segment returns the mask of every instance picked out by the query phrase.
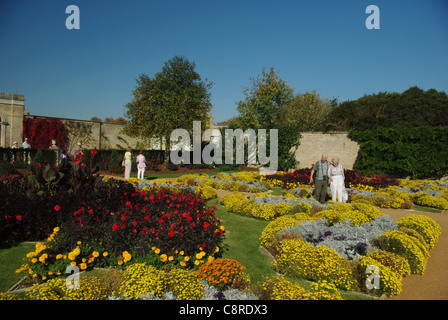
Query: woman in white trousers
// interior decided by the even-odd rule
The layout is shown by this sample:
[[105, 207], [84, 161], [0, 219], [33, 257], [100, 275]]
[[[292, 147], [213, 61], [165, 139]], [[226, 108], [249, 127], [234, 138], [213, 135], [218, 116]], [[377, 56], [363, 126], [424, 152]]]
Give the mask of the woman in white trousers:
[[124, 178], [126, 180], [130, 178], [132, 163], [132, 159], [131, 148], [128, 148], [124, 155], [125, 173]]
[[338, 202], [345, 202], [344, 191], [345, 191], [344, 182], [345, 179], [343, 166], [339, 162], [339, 158], [335, 157], [331, 159], [331, 164], [328, 170], [328, 175], [330, 184], [332, 199], [335, 203], [337, 199]]
[[137, 172], [137, 178], [141, 180], [145, 179], [144, 178], [144, 174], [146, 166], [146, 160], [144, 156], [142, 151], [140, 150], [139, 154], [136, 158], [138, 174]]

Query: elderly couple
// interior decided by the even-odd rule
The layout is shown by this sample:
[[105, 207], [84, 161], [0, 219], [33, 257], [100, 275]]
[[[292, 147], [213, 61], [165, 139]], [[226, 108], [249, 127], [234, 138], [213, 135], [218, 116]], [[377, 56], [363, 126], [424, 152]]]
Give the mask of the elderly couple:
[[[322, 203], [324, 203], [326, 199], [327, 191], [327, 186], [330, 182], [331, 196], [333, 201], [346, 202], [347, 198], [347, 194], [345, 190], [345, 186], [344, 182], [345, 178], [344, 174], [344, 170], [342, 166], [339, 162], [339, 158], [335, 157], [332, 158], [331, 163], [332, 164], [328, 163], [326, 154], [322, 154], [321, 160], [315, 163], [311, 172], [310, 179], [310, 185], [315, 181], [315, 185], [314, 194], [315, 198]], [[313, 179], [314, 173], [316, 173], [315, 179]]]

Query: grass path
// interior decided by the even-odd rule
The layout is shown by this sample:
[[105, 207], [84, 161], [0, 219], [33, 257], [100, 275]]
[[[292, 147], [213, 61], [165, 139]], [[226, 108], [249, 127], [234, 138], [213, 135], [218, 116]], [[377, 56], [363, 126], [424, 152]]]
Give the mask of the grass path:
[[228, 213], [222, 205], [220, 205], [218, 199], [214, 199], [207, 202], [209, 206], [214, 205], [217, 209], [214, 215], [219, 219], [226, 229], [226, 238], [225, 243], [228, 250], [223, 255], [224, 258], [229, 258], [237, 260], [246, 268], [245, 272], [249, 274], [251, 278], [251, 282], [255, 283], [262, 280], [263, 275], [267, 276], [276, 274], [271, 266], [271, 260], [267, 255], [263, 254], [260, 248], [259, 239], [262, 231], [269, 222], [262, 220], [240, 215]]

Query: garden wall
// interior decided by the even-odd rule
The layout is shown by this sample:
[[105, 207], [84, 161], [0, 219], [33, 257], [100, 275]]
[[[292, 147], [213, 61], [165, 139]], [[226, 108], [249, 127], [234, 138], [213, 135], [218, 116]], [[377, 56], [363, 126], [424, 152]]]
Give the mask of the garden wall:
[[[359, 148], [359, 144], [349, 139], [346, 132], [325, 133], [317, 132], [306, 132], [302, 134], [299, 148], [295, 151], [296, 159], [300, 162], [298, 168], [308, 168], [320, 158], [323, 152], [327, 153], [331, 161], [331, 156], [338, 156], [345, 168], [352, 169], [357, 156]], [[68, 137], [68, 143], [67, 148], [69, 153], [73, 153], [77, 147], [77, 143], [81, 141], [85, 148], [90, 149], [95, 147], [98, 149], [123, 149], [129, 146], [135, 149], [137, 145], [138, 140], [121, 133], [122, 125], [120, 124], [97, 122], [89, 120], [72, 119], [58, 118], [63, 122], [65, 126], [72, 129]], [[0, 93], [0, 121], [1, 125], [0, 136], [0, 147], [8, 148], [12, 146], [13, 141], [18, 141], [21, 146], [22, 140], [23, 118], [38, 118], [47, 119], [51, 117], [31, 115], [25, 108], [23, 95]], [[161, 149], [156, 144], [154, 149]], [[47, 143], [51, 146], [51, 140]]]
[[310, 168], [312, 164], [321, 158], [322, 153], [327, 153], [329, 161], [333, 157], [339, 157], [341, 164], [347, 169], [353, 169], [353, 165], [358, 155], [359, 147], [358, 143], [349, 139], [347, 132], [322, 133], [320, 132], [306, 132], [302, 134], [299, 146], [295, 152], [296, 158], [299, 162], [298, 168]]

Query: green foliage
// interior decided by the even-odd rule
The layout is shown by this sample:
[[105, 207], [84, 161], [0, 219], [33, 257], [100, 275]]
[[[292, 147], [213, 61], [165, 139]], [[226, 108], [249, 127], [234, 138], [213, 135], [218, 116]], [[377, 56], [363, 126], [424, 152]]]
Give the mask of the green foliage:
[[54, 150], [38, 149], [35, 155], [32, 160], [32, 164], [54, 164], [55, 162], [55, 158], [56, 156]]
[[425, 91], [417, 87], [412, 87], [402, 93], [388, 92], [381, 92], [377, 94], [366, 95], [356, 100], [343, 102], [336, 108], [332, 109], [326, 126], [328, 130], [338, 130], [345, 131], [350, 129], [363, 130], [371, 130], [380, 127], [391, 127], [395, 125], [406, 127], [433, 126], [444, 126], [448, 125], [448, 97], [446, 93], [432, 89]]
[[358, 157], [355, 162], [354, 167], [364, 173], [386, 173], [400, 176], [427, 177], [440, 176], [447, 172], [448, 168], [448, 127], [431, 127], [427, 126], [419, 127], [403, 127], [395, 126], [390, 128], [381, 128], [366, 131], [356, 130], [349, 131], [349, 137], [359, 142], [360, 146]]
[[284, 125], [280, 125], [276, 128], [278, 128], [278, 171], [286, 171], [291, 168], [295, 168], [299, 163], [296, 158], [295, 153], [295, 149], [292, 149], [298, 147], [300, 143], [301, 134], [299, 130], [295, 130], [295, 129], [289, 126]]
[[132, 101], [125, 106], [126, 110], [125, 117], [130, 120], [125, 125], [124, 132], [133, 137], [139, 137], [145, 140], [155, 137], [160, 138], [165, 136], [168, 144], [171, 132], [179, 127], [191, 132], [193, 127], [193, 121], [201, 121], [204, 127], [208, 119], [208, 114], [211, 108], [210, 93], [209, 93], [212, 83], [202, 80], [200, 75], [195, 71], [196, 64], [183, 57], [175, 56], [164, 64], [162, 71], [155, 74], [152, 79], [144, 73], [138, 78]]
[[237, 110], [240, 115], [240, 123], [244, 129], [249, 128], [257, 129], [259, 128], [270, 129], [275, 127], [277, 112], [283, 104], [291, 100], [293, 93], [293, 88], [288, 85], [286, 81], [282, 80], [278, 75], [278, 73], [272, 67], [267, 73], [264, 69], [262, 72], [262, 77], [259, 76], [255, 79], [251, 79], [252, 87], [244, 89], [245, 99], [237, 103]]
[[287, 125], [300, 132], [315, 131], [322, 130], [325, 122], [329, 114], [336, 104], [336, 99], [329, 100], [321, 97], [316, 91], [311, 91], [313, 92], [300, 93], [294, 96], [292, 100], [281, 106], [278, 112], [278, 117], [277, 122]]

